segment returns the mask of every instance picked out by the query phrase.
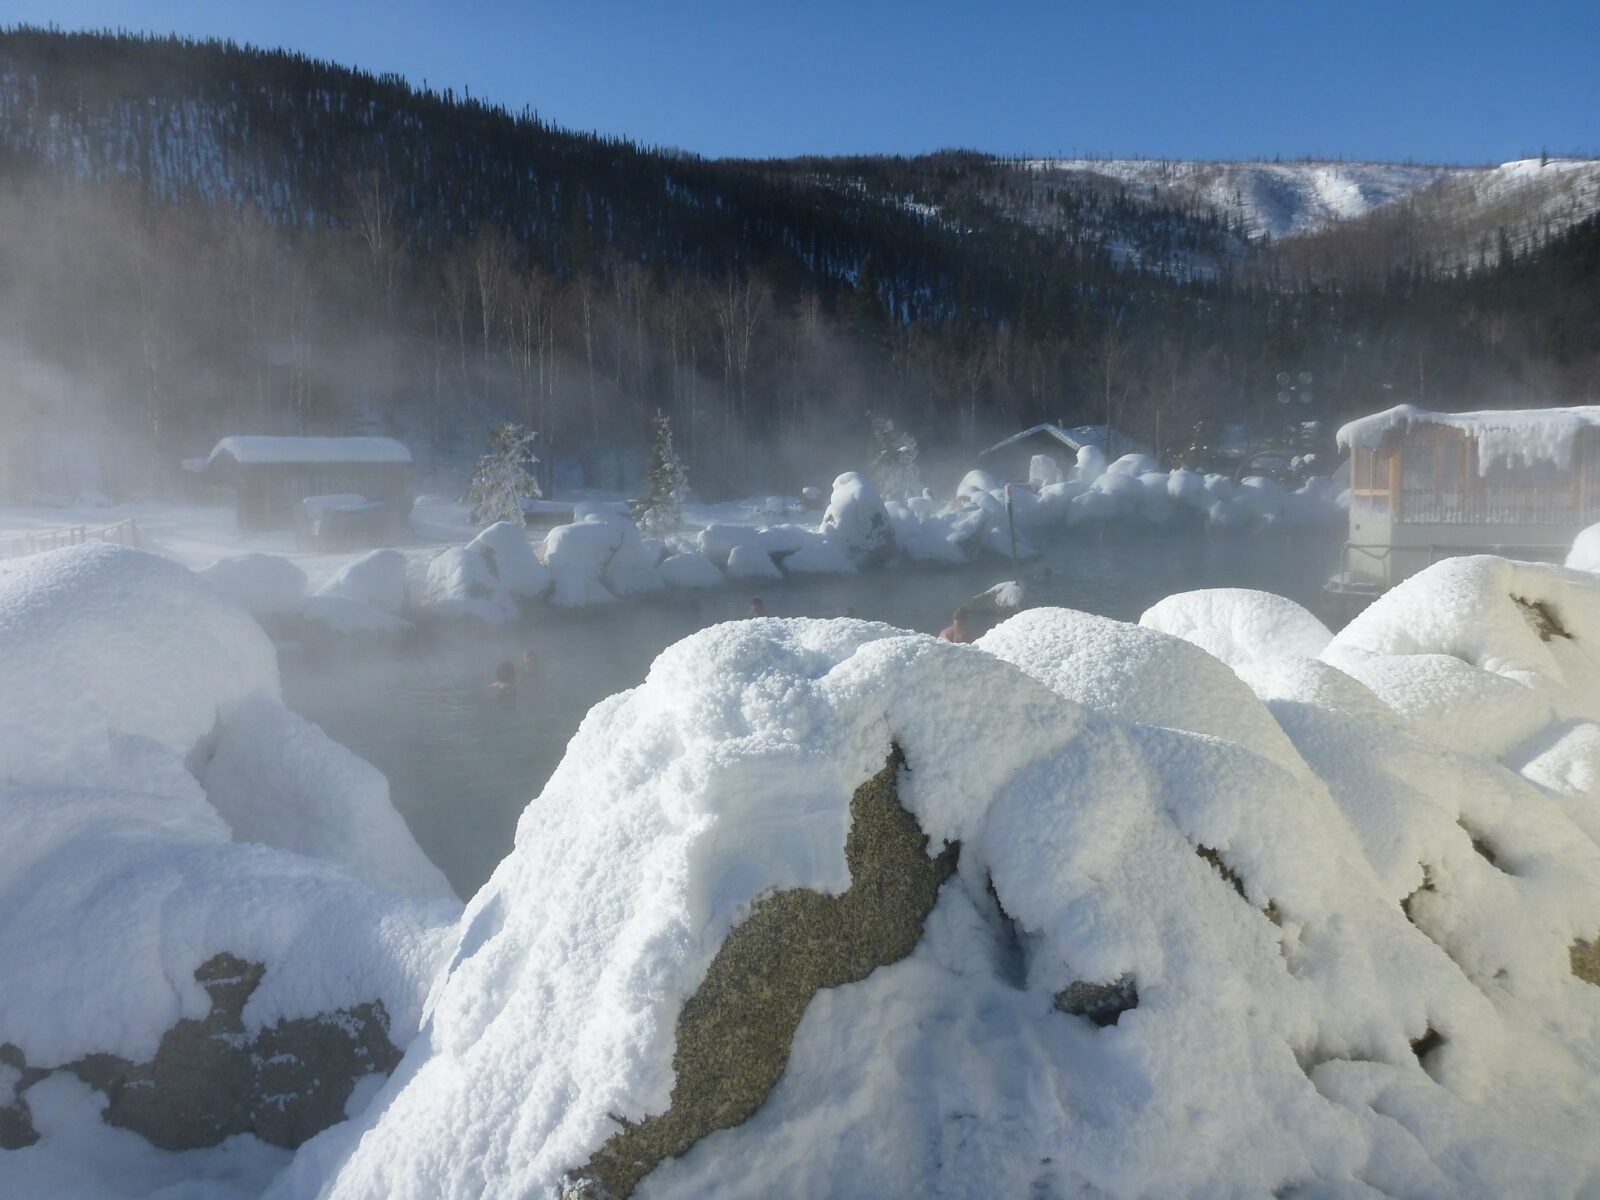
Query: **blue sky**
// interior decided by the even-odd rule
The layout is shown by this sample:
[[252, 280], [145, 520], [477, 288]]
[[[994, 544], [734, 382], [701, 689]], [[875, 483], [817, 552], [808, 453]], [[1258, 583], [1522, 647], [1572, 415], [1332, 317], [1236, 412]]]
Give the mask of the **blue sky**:
[[953, 145], [1003, 152], [1229, 157], [1314, 155], [1482, 163], [1549, 150], [1600, 153], [1600, 1], [1385, 0], [1170, 3], [1124, 1], [1015, 3], [662, 0], [657, 4], [572, 0], [565, 4], [418, 0], [173, 0], [139, 3], [111, 0], [7, 0], [2, 19], [75, 28], [121, 27], [289, 46], [320, 57], [456, 88], [517, 108], [527, 104], [557, 123], [715, 155], [922, 151]]

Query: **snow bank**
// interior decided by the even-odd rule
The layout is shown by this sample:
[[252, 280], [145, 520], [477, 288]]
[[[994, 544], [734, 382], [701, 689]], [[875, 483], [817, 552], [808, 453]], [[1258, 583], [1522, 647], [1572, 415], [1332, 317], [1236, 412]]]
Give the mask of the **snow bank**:
[[261, 843], [346, 866], [354, 876], [378, 888], [424, 898], [455, 898], [441, 872], [425, 857], [391, 803], [388, 784], [381, 772], [275, 701], [257, 694], [231, 708], [201, 779], [208, 801], [229, 825], [236, 840]]
[[249, 553], [222, 559], [196, 572], [231, 601], [257, 617], [279, 616], [295, 611], [305, 591], [307, 581], [305, 574], [296, 564], [280, 556], [261, 553]]
[[184, 567], [156, 555], [109, 545], [87, 545], [0, 563], [0, 658], [6, 681], [0, 691], [0, 782], [71, 781], [138, 787], [115, 761], [125, 749], [149, 742], [181, 757], [190, 753], [215, 728], [219, 709], [253, 693], [278, 696], [277, 662], [274, 647], [253, 619]]
[[1405, 404], [1353, 421], [1341, 427], [1336, 436], [1341, 449], [1377, 448], [1394, 432], [1404, 433], [1413, 425], [1435, 425], [1457, 430], [1476, 440], [1479, 472], [1486, 473], [1497, 463], [1522, 463], [1528, 465], [1543, 461], [1564, 469], [1571, 464], [1573, 442], [1582, 431], [1600, 426], [1600, 406], [1587, 406], [1518, 410], [1489, 410], [1461, 413], [1434, 412]]
[[345, 564], [317, 590], [317, 596], [362, 602], [391, 615], [401, 616], [409, 606], [407, 579], [408, 562], [405, 555], [394, 549], [378, 549], [365, 554]]
[[[647, 1175], [639, 1195], [1431, 1195], [1581, 1195], [1599, 1174], [1599, 998], [1571, 973], [1572, 941], [1600, 935], [1600, 848], [1563, 814], [1560, 800], [1493, 762], [1440, 748], [1351, 677], [1318, 660], [1252, 655], [1242, 678], [1186, 641], [1074, 613], [1028, 612], [965, 648], [858, 622], [741, 621], [709, 629], [665, 651], [642, 686], [598, 705], [520, 827], [516, 848], [469, 906], [423, 1033], [379, 1104], [296, 1163], [279, 1194], [341, 1198], [551, 1194], [623, 1128], [675, 1105], [674, 1034], [680, 1015], [756, 898], [796, 887], [841, 895], [857, 869], [845, 857], [851, 794], [901, 748], [896, 795], [929, 837], [928, 854], [959, 842], [961, 858], [909, 956], [810, 1000], [779, 1081], [750, 1120], [704, 1138]], [[1536, 668], [1549, 680], [1578, 661], [1491, 619], [1475, 645], [1504, 670]], [[1374, 618], [1346, 650], [1399, 655], [1422, 642], [1393, 612]], [[1587, 618], [1564, 580], [1541, 576], [1542, 593], [1577, 630]]]
[[1170, 595], [1142, 614], [1138, 624], [1189, 641], [1230, 666], [1239, 667], [1259, 657], [1317, 657], [1328, 645], [1333, 635], [1312, 613], [1287, 598], [1260, 591], [1227, 588], [1200, 590]]

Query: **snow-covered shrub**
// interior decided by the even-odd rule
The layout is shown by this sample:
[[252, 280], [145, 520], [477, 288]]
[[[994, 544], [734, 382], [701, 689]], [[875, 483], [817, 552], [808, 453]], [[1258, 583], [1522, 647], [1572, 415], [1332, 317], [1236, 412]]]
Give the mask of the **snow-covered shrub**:
[[467, 546], [467, 550], [482, 555], [502, 585], [515, 597], [533, 599], [541, 596], [550, 588], [550, 573], [535, 553], [526, 531], [520, 523], [498, 522], [481, 531]]
[[305, 592], [307, 581], [302, 569], [287, 558], [270, 554], [252, 552], [222, 559], [195, 572], [229, 599], [257, 617], [279, 616], [294, 612]]
[[408, 608], [408, 563], [405, 555], [394, 549], [378, 549], [365, 554], [344, 565], [317, 590], [317, 595], [362, 602], [390, 614], [401, 615]]
[[1317, 657], [1327, 647], [1333, 635], [1315, 615], [1289, 599], [1274, 594], [1247, 589], [1219, 588], [1171, 594], [1142, 614], [1138, 624], [1190, 642], [1234, 668], [1246, 665], [1259, 657]]
[[923, 489], [918, 467], [918, 447], [915, 439], [909, 433], [898, 428], [889, 418], [869, 413], [873, 437], [871, 477], [877, 491], [883, 498], [902, 500], [920, 493]]
[[882, 500], [872, 485], [855, 472], [847, 472], [835, 479], [830, 502], [824, 514], [820, 531], [857, 565], [876, 565], [893, 558], [896, 549], [894, 533]]

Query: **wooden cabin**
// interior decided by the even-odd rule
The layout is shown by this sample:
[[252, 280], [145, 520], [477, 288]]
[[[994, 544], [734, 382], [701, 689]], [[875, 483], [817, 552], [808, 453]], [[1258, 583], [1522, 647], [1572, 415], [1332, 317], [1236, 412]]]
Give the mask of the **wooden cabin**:
[[1151, 447], [1114, 427], [1103, 425], [1067, 427], [1054, 423], [1043, 423], [1017, 433], [981, 451], [978, 456], [978, 465], [1002, 481], [1025, 482], [1029, 479], [1029, 466], [1033, 455], [1044, 454], [1052, 458], [1065, 474], [1076, 464], [1078, 451], [1085, 445], [1097, 445], [1105, 454], [1108, 462], [1130, 453], [1151, 454]]
[[1532, 410], [1438, 413], [1404, 405], [1348, 424], [1338, 432], [1339, 444], [1351, 451], [1349, 530], [1343, 575], [1345, 583], [1384, 590], [1443, 557], [1490, 552], [1516, 558], [1560, 561], [1580, 530], [1600, 520], [1600, 406]]
[[[186, 462], [184, 467], [234, 491], [239, 527], [246, 530], [305, 529], [315, 510], [304, 505], [307, 499], [333, 497], [370, 502], [363, 523], [374, 539], [405, 529], [411, 507], [408, 477], [412, 459], [409, 451], [400, 441], [385, 437], [292, 437], [238, 436], [223, 438], [203, 462]], [[341, 511], [353, 510], [348, 502]]]

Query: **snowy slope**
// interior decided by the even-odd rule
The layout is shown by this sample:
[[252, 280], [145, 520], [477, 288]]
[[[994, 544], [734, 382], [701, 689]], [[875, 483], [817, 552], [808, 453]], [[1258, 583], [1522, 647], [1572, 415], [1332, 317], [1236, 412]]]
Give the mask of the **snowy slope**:
[[1240, 220], [1253, 236], [1281, 237], [1312, 233], [1408, 199], [1425, 199], [1427, 207], [1471, 227], [1485, 219], [1551, 222], [1563, 227], [1600, 208], [1600, 161], [1563, 159], [1513, 161], [1494, 167], [1456, 167], [1345, 162], [1218, 162], [1147, 159], [1035, 159], [1026, 164], [1030, 169], [1107, 180], [1147, 200], [1181, 201], [1213, 209]]

